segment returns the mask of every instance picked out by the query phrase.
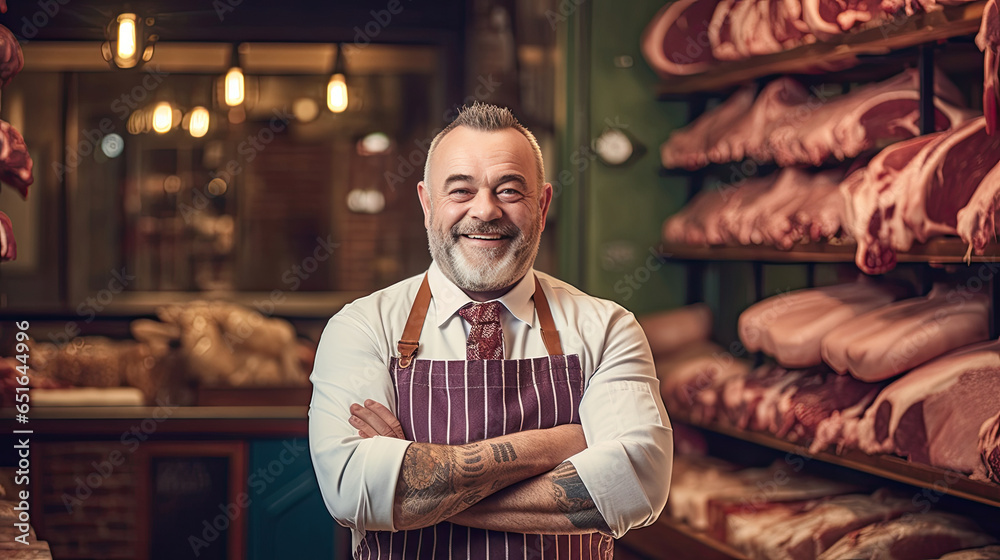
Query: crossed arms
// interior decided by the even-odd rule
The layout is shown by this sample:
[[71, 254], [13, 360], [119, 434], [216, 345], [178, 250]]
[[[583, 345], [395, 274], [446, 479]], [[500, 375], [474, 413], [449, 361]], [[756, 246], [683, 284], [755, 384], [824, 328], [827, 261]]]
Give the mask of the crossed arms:
[[[649, 350], [640, 327], [630, 314], [608, 322], [607, 343], [600, 349], [597, 369], [588, 379], [579, 407], [580, 424], [517, 433], [464, 445], [446, 446], [406, 441], [387, 431], [390, 423], [375, 424], [360, 438], [361, 427], [350, 422], [352, 403], [395, 403], [396, 395], [384, 358], [394, 352], [395, 338], [372, 330], [371, 324], [343, 311], [329, 322], [318, 350], [312, 380], [314, 389], [310, 412], [310, 452], [324, 501], [336, 521], [355, 530], [355, 537], [366, 531], [402, 529], [430, 525], [445, 519], [462, 525], [515, 532], [580, 533], [610, 528], [614, 537], [654, 522], [666, 502], [672, 457], [671, 428], [661, 401]], [[483, 466], [480, 476], [457, 476], [469, 467]]]
[[[411, 443], [404, 454], [393, 502], [394, 526], [400, 530], [426, 527], [446, 520], [470, 527], [515, 532], [564, 534], [600, 532], [610, 534], [611, 530], [599, 511], [572, 463], [565, 460], [587, 447], [580, 425], [568, 424], [546, 429], [531, 430], [462, 445]], [[364, 438], [382, 436], [403, 439], [403, 432], [397, 419], [385, 406], [369, 399], [362, 405], [352, 403], [350, 422]]]

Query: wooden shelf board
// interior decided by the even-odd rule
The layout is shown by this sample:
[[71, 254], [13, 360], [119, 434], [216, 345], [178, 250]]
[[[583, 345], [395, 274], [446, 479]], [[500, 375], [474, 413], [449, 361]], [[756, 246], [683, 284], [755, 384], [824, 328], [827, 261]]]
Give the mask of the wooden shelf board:
[[[763, 246], [697, 246], [665, 243], [661, 247], [661, 253], [665, 258], [681, 260], [734, 261], [732, 260], [783, 263], [798, 263], [802, 262], [825, 263], [854, 262], [857, 246], [852, 243], [818, 243], [800, 244], [787, 251]], [[964, 264], [967, 245], [956, 237], [933, 238], [924, 244], [915, 244], [908, 253], [897, 253], [897, 262], [904, 263]], [[996, 263], [1000, 258], [1000, 245], [994, 244], [988, 246], [984, 255], [971, 255], [971, 263]]]
[[623, 544], [652, 558], [715, 560], [747, 560], [746, 556], [728, 545], [718, 541], [688, 525], [671, 518], [664, 513], [651, 525], [642, 529], [629, 531], [622, 539]]
[[776, 74], [810, 73], [819, 68], [850, 64], [855, 57], [861, 55], [881, 55], [899, 49], [973, 33], [978, 30], [986, 1], [979, 1], [893, 20], [840, 35], [828, 41], [805, 45], [782, 52], [742, 60], [721, 62], [709, 71], [688, 76], [675, 76], [659, 84], [656, 91], [661, 98], [704, 91], [718, 91], [759, 77]]
[[910, 462], [899, 457], [884, 455], [869, 455], [857, 450], [846, 450], [839, 454], [823, 451], [814, 454], [809, 452], [808, 448], [800, 443], [790, 442], [765, 433], [753, 432], [716, 424], [703, 424], [687, 422], [691, 425], [745, 441], [860, 471], [914, 486], [928, 489], [939, 494], [946, 494], [974, 501], [995, 507], [1000, 507], [1000, 485], [973, 480], [961, 473]]

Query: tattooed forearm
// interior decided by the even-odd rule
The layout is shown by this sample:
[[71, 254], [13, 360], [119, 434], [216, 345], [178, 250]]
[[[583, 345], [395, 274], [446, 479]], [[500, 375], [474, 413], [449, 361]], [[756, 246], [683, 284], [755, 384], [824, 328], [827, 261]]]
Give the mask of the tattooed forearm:
[[558, 508], [575, 527], [586, 529], [592, 529], [607, 534], [611, 533], [610, 528], [596, 507], [591, 496], [572, 463], [564, 462], [553, 470], [551, 475], [554, 497]]
[[512, 444], [508, 442], [479, 442], [460, 446], [417, 444], [410, 445], [404, 455], [396, 491], [398, 512], [397, 528], [414, 528], [435, 524], [475, 504], [493, 492], [523, 478], [515, 474], [517, 455]]
[[495, 461], [499, 463], [516, 460], [517, 456], [512, 445], [508, 442], [504, 442], [497, 444], [491, 443], [490, 445], [493, 451]]

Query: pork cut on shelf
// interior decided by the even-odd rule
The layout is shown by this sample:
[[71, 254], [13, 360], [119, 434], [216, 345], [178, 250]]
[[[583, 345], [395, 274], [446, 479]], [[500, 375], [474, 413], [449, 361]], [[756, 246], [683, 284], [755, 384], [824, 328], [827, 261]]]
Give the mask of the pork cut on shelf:
[[811, 172], [797, 168], [787, 168], [768, 176], [746, 179], [738, 186], [724, 186], [718, 189], [709, 188], [702, 191], [680, 211], [667, 219], [664, 225], [664, 238], [667, 242], [697, 245], [739, 244], [744, 245], [766, 245], [785, 250], [791, 249], [796, 243], [829, 239], [840, 234], [846, 208], [839, 187], [844, 172], [836, 169], [819, 172]]
[[740, 339], [749, 352], [762, 351], [774, 357], [782, 365], [789, 368], [801, 368], [819, 365], [822, 361], [820, 344], [823, 337], [836, 327], [856, 316], [909, 295], [909, 290], [897, 284], [889, 283], [878, 283], [861, 279], [856, 282], [823, 287], [798, 290], [773, 296], [752, 305], [741, 314], [738, 321], [738, 331]]
[[962, 347], [927, 363], [903, 375], [883, 389], [856, 427], [845, 431], [845, 443], [850, 446], [854, 444], [867, 454], [894, 453], [915, 462], [975, 475], [982, 479], [984, 472], [979, 443], [979, 432], [982, 424], [1000, 410], [1000, 341], [992, 341]]
[[840, 187], [845, 203], [845, 226], [857, 242], [856, 263], [861, 270], [872, 275], [890, 270], [896, 265], [896, 255], [889, 242], [884, 242], [878, 237], [887, 207], [894, 208], [894, 204], [882, 204], [883, 200], [893, 200], [905, 185], [896, 182], [897, 177], [925, 146], [941, 137], [944, 132], [922, 136], [892, 144], [878, 153], [867, 165], [849, 174]]
[[913, 158], [904, 165], [880, 177], [878, 172], [865, 174], [856, 179], [849, 176], [842, 188], [850, 200], [849, 222], [858, 242], [856, 262], [863, 271], [870, 274], [880, 274], [892, 269], [896, 262], [896, 252], [907, 252], [915, 241], [924, 242], [931, 237], [945, 235], [958, 235], [958, 214], [970, 201], [987, 174], [1000, 160], [1000, 135], [987, 135], [983, 116], [966, 122], [954, 130], [926, 137], [922, 142], [914, 140], [907, 148], [921, 147], [917, 153], [895, 152], [890, 155], [894, 162], [901, 164], [906, 154]]
[[695, 74], [708, 70], [717, 61], [713, 56], [707, 36], [707, 30], [718, 0], [678, 0], [664, 6], [647, 25], [641, 37], [641, 51], [652, 68], [662, 76]]
[[780, 504], [771, 509], [740, 516], [734, 515], [729, 518], [726, 542], [751, 557], [773, 560], [813, 560], [848, 533], [875, 523], [893, 519], [917, 510], [912, 500], [893, 495], [882, 489], [870, 494], [850, 494], [788, 505]]
[[984, 421], [980, 428], [979, 435], [979, 450], [983, 465], [984, 471], [984, 478], [988, 479], [1000, 484], [1000, 412], [998, 414]]
[[[752, 90], [745, 86], [716, 108], [702, 115], [688, 126], [674, 132], [661, 147], [661, 159], [664, 167], [694, 169], [712, 163], [724, 163], [751, 158], [758, 163], [774, 162], [782, 166], [821, 165], [832, 159], [842, 161], [879, 146], [920, 135], [919, 72], [910, 69], [889, 79], [840, 95], [818, 90], [813, 96], [795, 80], [785, 77], [769, 83], [754, 100]], [[978, 112], [963, 108], [961, 91], [941, 72], [935, 71], [934, 130], [948, 130], [976, 116]]]
[[900, 374], [959, 347], [989, 339], [990, 297], [984, 292], [971, 292], [942, 284], [936, 286], [925, 296], [895, 302], [858, 316], [830, 331], [821, 342], [822, 359], [838, 373], [851, 375], [860, 380], [868, 382], [881, 381]]
[[725, 536], [726, 518], [734, 513], [744, 512], [751, 508], [762, 508], [774, 503], [803, 501], [860, 491], [858, 485], [812, 476], [799, 472], [802, 467], [779, 460], [767, 467], [735, 470], [733, 465], [710, 458], [693, 458], [678, 456], [675, 461], [670, 495], [666, 507], [672, 517], [687, 523], [696, 529], [714, 534], [721, 540]]
[[818, 101], [811, 97], [809, 91], [797, 81], [788, 77], [782, 77], [771, 82], [762, 88], [749, 109], [729, 123], [726, 133], [709, 145], [707, 151], [707, 160], [714, 163], [725, 163], [750, 158], [764, 163], [773, 159], [767, 148], [767, 140], [769, 132], [784, 120], [795, 117], [796, 111], [809, 107], [810, 100], [818, 105]]
[[667, 410], [672, 414], [688, 418], [697, 423], [706, 423], [714, 421], [718, 413], [721, 388], [728, 379], [747, 376], [751, 368], [748, 361], [735, 358], [721, 347], [712, 343], [703, 343], [656, 361], [656, 369], [660, 382], [660, 392]]
[[1000, 162], [983, 178], [964, 208], [958, 211], [956, 230], [963, 241], [970, 245], [966, 254], [967, 263], [972, 253], [983, 254], [988, 243], [997, 237], [996, 213], [1000, 211]]
[[907, 514], [889, 521], [873, 524], [848, 533], [827, 550], [818, 556], [816, 560], [839, 560], [863, 558], [886, 560], [920, 560], [935, 557], [961, 549], [992, 544], [998, 541], [983, 531], [978, 525], [968, 518], [946, 512], [932, 511], [925, 513]]
[[671, 168], [697, 169], [709, 164], [708, 151], [719, 141], [729, 136], [733, 123], [750, 110], [754, 103], [754, 87], [746, 86], [738, 90], [719, 105], [701, 115], [685, 127], [673, 131], [661, 147], [661, 161], [664, 167]]
[[886, 221], [894, 225], [893, 239], [896, 250], [907, 251], [914, 241], [925, 242], [930, 236], [957, 235], [957, 214], [969, 201], [989, 171], [1000, 162], [1000, 136], [986, 134], [986, 119], [981, 117], [966, 123], [925, 147], [913, 163], [904, 170], [898, 180], [905, 185], [903, 195], [896, 202], [894, 215]]
[[[768, 149], [777, 164], [783, 166], [810, 164], [819, 165], [832, 158], [841, 161], [853, 157], [876, 146], [920, 135], [919, 118], [920, 111], [919, 74], [915, 69], [908, 69], [899, 75], [820, 102], [794, 118], [786, 120], [769, 132]], [[955, 85], [940, 71], [936, 71], [934, 82], [934, 130], [947, 130], [973, 117], [976, 113], [962, 108], [962, 95]]]

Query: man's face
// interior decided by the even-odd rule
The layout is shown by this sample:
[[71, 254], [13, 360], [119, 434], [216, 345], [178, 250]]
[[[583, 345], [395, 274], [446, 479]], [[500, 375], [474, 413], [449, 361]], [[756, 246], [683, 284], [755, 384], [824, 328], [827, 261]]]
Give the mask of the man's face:
[[552, 184], [539, 185], [535, 160], [529, 141], [515, 129], [485, 132], [459, 126], [447, 134], [435, 148], [428, 176], [429, 184], [418, 183], [418, 194], [424, 211], [431, 255], [446, 275], [462, 289], [477, 292], [501, 290], [516, 283], [533, 265], [552, 195]]

